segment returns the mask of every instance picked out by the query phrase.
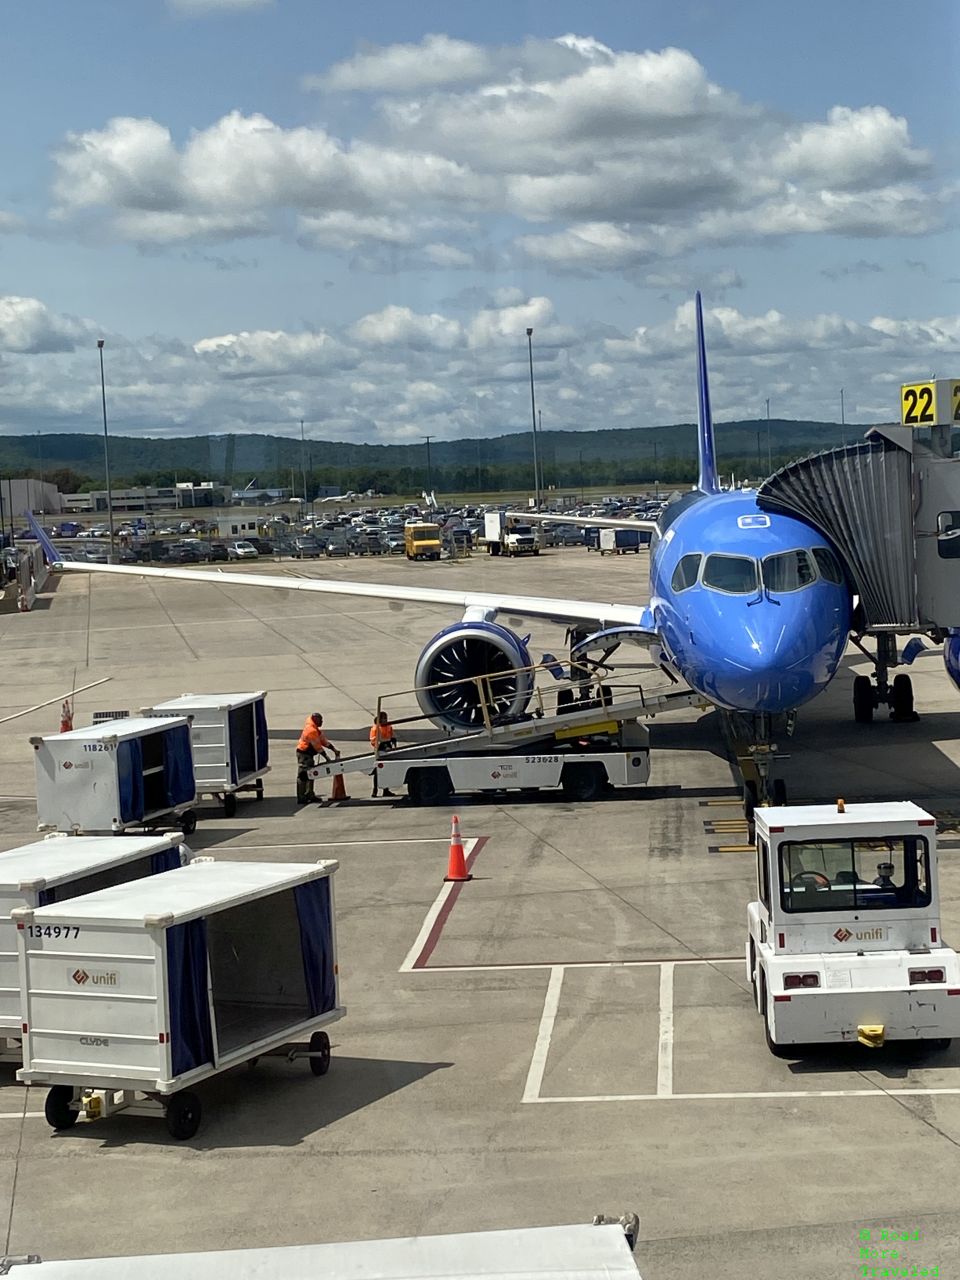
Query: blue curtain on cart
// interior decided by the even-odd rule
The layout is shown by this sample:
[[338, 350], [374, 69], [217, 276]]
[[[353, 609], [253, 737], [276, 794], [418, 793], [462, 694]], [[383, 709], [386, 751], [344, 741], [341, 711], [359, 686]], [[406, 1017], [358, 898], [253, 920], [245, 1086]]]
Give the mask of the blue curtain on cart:
[[172, 1074], [178, 1076], [201, 1065], [213, 1062], [213, 1045], [207, 983], [208, 972], [206, 922], [201, 918], [167, 928], [166, 937], [168, 971]]
[[168, 848], [151, 855], [151, 874], [158, 874], [182, 866], [179, 845], [173, 845]]
[[295, 887], [294, 894], [298, 916], [304, 971], [311, 1015], [315, 1016], [333, 1010], [336, 1005], [336, 980], [334, 970], [333, 926], [330, 881], [329, 876]]
[[185, 803], [192, 803], [195, 798], [195, 785], [189, 725], [182, 725], [163, 731], [162, 738], [164, 773], [167, 790], [167, 803], [172, 808]]
[[264, 699], [260, 698], [254, 703], [256, 747], [256, 767], [258, 771], [266, 768], [269, 760], [269, 745], [267, 724]]
[[143, 757], [141, 740], [137, 739], [128, 739], [118, 743], [116, 752], [118, 784], [120, 807], [120, 818], [123, 823], [138, 822], [144, 817]]

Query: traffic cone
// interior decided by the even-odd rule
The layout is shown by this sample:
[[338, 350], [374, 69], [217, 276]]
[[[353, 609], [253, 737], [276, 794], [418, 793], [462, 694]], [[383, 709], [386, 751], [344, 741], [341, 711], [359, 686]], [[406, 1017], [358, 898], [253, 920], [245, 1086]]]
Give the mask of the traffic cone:
[[73, 710], [69, 699], [65, 699], [62, 704], [59, 733], [72, 731], [73, 727]]
[[445, 882], [459, 882], [471, 880], [472, 876], [467, 870], [463, 844], [460, 831], [459, 818], [453, 815], [447, 874], [445, 878]]
[[344, 778], [342, 774], [335, 774], [332, 779], [331, 802], [347, 800], [349, 799], [345, 789]]

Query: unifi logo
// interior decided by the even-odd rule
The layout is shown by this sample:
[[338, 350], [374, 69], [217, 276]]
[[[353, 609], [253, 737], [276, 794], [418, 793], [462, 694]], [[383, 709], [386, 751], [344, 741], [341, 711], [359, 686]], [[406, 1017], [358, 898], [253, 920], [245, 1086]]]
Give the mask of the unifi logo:
[[74, 767], [72, 761], [64, 761], [62, 766], [65, 770], [69, 770]]
[[833, 936], [838, 942], [842, 943], [848, 941], [853, 936], [851, 932], [844, 927], [840, 927], [834, 932]]
[[118, 975], [116, 971], [105, 971], [90, 973], [83, 969], [77, 969], [71, 976], [76, 984], [82, 986], [89, 982], [95, 985], [117, 986]]

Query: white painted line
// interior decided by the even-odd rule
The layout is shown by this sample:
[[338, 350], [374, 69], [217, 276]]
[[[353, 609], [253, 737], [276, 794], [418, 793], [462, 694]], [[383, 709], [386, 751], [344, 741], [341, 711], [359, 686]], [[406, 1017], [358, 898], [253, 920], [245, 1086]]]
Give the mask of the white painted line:
[[536, 1041], [526, 1081], [522, 1100], [527, 1103], [541, 1100], [539, 1096], [544, 1074], [560, 998], [564, 975], [564, 967], [555, 965], [551, 970]]
[[[744, 962], [741, 957], [728, 957], [684, 959], [667, 961], [659, 960], [630, 961], [624, 960], [602, 961], [563, 961], [561, 967], [570, 968], [589, 969], [623, 967], [660, 967], [668, 963], [674, 965], [713, 965], [730, 964], [742, 966]], [[558, 967], [556, 962], [522, 962], [512, 963], [506, 962], [502, 964], [449, 966], [429, 965], [430, 973], [463, 973], [549, 970]]]
[[627, 1102], [747, 1100], [778, 1099], [809, 1099], [862, 1097], [881, 1098], [906, 1096], [915, 1097], [949, 1095], [960, 1095], [960, 1087], [947, 1088], [888, 1089], [878, 1087], [874, 1089], [746, 1092], [691, 1093], [666, 1095], [654, 1094], [623, 1094], [568, 1096], [549, 1096], [523, 1097], [523, 1102], [550, 1103], [598, 1103]]
[[666, 963], [661, 966], [659, 994], [659, 1023], [657, 1081], [657, 1096], [670, 1096], [673, 1092], [674, 999], [674, 963]]
[[15, 1113], [0, 1113], [0, 1120], [19, 1120], [29, 1118], [45, 1118], [45, 1112], [17, 1112]]
[[[286, 844], [280, 844], [244, 846], [219, 844], [213, 847], [219, 852], [228, 853], [234, 851], [267, 851], [304, 848], [333, 848], [357, 846], [370, 846], [371, 839], [326, 842], [297, 841]], [[446, 838], [406, 838], [398, 839], [379, 840], [375, 843], [391, 845], [400, 844], [433, 843], [448, 844]]]
[[[420, 930], [398, 971], [402, 973], [413, 972], [415, 963], [422, 953], [437, 920], [457, 882], [443, 882], [434, 902], [428, 911]], [[476, 844], [476, 839], [469, 839], [464, 842], [465, 857], [469, 857]], [[418, 842], [427, 843], [439, 842], [423, 840]], [[445, 839], [440, 843], [448, 843]], [[403, 843], [399, 841], [391, 843]], [[435, 971], [431, 966], [431, 972]], [[419, 841], [408, 841], [414, 843]]]

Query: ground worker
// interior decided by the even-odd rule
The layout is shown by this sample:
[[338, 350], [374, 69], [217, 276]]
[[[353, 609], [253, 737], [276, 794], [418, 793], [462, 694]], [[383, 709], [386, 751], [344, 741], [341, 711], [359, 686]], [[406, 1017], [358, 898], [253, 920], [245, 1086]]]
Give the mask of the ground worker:
[[[322, 730], [323, 718], [319, 712], [315, 712], [307, 717], [297, 746], [297, 803], [302, 805], [313, 802], [317, 799], [314, 793], [314, 784], [307, 771], [315, 765], [317, 754], [322, 754], [325, 760], [340, 758], [340, 751], [331, 744]], [[327, 755], [328, 750], [332, 752], [332, 756]]]
[[[394, 728], [390, 722], [386, 711], [380, 711], [379, 715], [375, 717], [369, 733], [370, 746], [378, 756], [385, 751], [393, 750], [397, 747]], [[374, 767], [372, 795], [375, 799], [378, 793], [377, 770]], [[392, 797], [393, 793], [388, 789], [384, 789], [382, 794], [386, 797]]]

